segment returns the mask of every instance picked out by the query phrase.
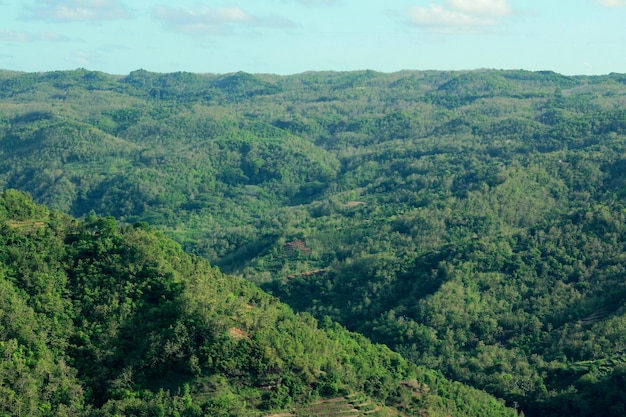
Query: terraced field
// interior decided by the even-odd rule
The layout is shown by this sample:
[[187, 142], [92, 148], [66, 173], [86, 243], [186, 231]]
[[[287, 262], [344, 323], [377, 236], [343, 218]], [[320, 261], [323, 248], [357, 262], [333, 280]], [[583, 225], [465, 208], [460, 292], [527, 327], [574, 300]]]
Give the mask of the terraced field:
[[366, 416], [373, 417], [399, 417], [405, 415], [390, 408], [374, 402], [368, 397], [362, 394], [352, 394], [352, 395], [320, 400], [300, 409], [296, 409], [289, 412], [270, 414], [264, 417], [323, 417], [327, 416], [338, 417], [362, 417]]

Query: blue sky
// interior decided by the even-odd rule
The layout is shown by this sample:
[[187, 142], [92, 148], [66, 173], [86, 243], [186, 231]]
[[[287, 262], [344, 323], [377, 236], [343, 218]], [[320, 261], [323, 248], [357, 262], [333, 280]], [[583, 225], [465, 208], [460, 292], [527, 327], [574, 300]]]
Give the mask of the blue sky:
[[290, 74], [308, 71], [331, 70], [341, 71], [367, 69], [390, 72], [406, 69], [423, 70], [456, 70], [480, 68], [550, 70], [569, 75], [626, 72], [626, 0], [241, 0], [178, 0], [174, 1], [120, 0], [0, 0], [0, 68], [28, 72], [84, 68], [123, 75], [140, 68], [157, 72], [187, 71], [201, 73], [222, 73], [235, 72]]

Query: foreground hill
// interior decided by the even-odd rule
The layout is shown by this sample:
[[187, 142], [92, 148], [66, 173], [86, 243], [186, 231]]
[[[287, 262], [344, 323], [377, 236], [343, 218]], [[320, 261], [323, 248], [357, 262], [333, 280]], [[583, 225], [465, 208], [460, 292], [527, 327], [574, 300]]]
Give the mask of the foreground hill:
[[296, 308], [322, 320], [327, 316], [401, 353], [406, 358], [500, 396], [531, 415], [624, 415], [624, 313], [623, 262], [625, 258], [626, 76], [568, 77], [549, 72], [505, 71], [308, 73], [284, 77], [241, 73], [221, 75], [132, 73], [124, 77], [79, 70], [38, 74], [0, 72], [0, 185], [30, 191], [36, 200], [83, 218], [91, 213], [112, 215], [129, 225], [144, 220], [226, 271], [242, 275]]
[[0, 354], [3, 359], [0, 369], [0, 414], [36, 416], [181, 415], [261, 415], [287, 408], [323, 409], [321, 399], [347, 395], [354, 410], [376, 415], [400, 415], [422, 413], [427, 415], [512, 416], [512, 411], [485, 393], [446, 381], [440, 374], [415, 367], [385, 347], [375, 345], [327, 320], [320, 325], [308, 314], [298, 314], [245, 281], [224, 275], [201, 259], [184, 254], [179, 245], [141, 224], [120, 228], [113, 218], [89, 217], [81, 222], [33, 203], [28, 195], [10, 190], [0, 194]]

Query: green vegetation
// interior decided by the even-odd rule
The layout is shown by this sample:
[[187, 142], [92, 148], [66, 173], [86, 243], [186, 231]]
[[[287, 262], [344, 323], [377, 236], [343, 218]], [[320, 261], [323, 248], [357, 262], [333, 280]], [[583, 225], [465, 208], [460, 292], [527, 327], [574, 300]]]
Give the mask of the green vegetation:
[[[307, 73], [285, 77], [242, 73], [221, 75], [157, 74], [141, 70], [124, 77], [79, 70], [38, 74], [0, 72], [0, 188], [26, 190], [37, 201], [92, 222], [95, 214], [113, 217], [123, 225], [147, 223], [180, 243], [183, 248], [227, 272], [242, 276], [302, 313], [312, 322], [328, 323], [328, 318], [400, 353], [404, 358], [502, 398], [528, 415], [620, 416], [625, 413], [624, 375], [626, 324], [624, 270], [626, 234], [626, 75], [568, 77], [550, 72], [504, 71]], [[105, 326], [79, 340], [86, 349], [115, 349]], [[44, 230], [34, 215], [10, 218], [11, 230], [30, 234]], [[106, 395], [104, 381], [90, 381], [88, 395]], [[78, 358], [96, 365], [95, 356], [107, 366], [111, 357], [101, 352]], [[174, 300], [183, 289], [171, 284], [160, 290]], [[136, 288], [156, 285], [150, 275], [137, 277]], [[83, 281], [77, 263], [65, 279]], [[144, 367], [132, 370], [146, 380], [155, 380]], [[121, 318], [126, 305], [121, 301], [112, 307]], [[323, 397], [338, 398], [347, 393], [319, 392]], [[99, 295], [96, 284], [85, 281], [86, 288]], [[58, 317], [58, 327], [75, 319]], [[58, 335], [57, 348], [66, 351], [63, 339]], [[123, 349], [141, 349], [138, 340]], [[173, 372], [166, 364], [154, 372]], [[133, 312], [147, 314], [139, 304]], [[354, 392], [364, 391], [356, 380]]]
[[119, 226], [113, 218], [89, 216], [82, 222], [33, 203], [29, 196], [10, 189], [0, 195], [0, 382], [0, 415], [5, 416], [258, 416], [277, 410], [311, 407], [329, 397], [347, 395], [358, 410], [383, 412], [385, 403], [397, 415], [421, 412], [443, 417], [452, 405], [464, 415], [511, 416], [512, 411], [486, 393], [445, 381], [441, 374], [416, 367], [382, 345], [376, 345], [327, 319], [319, 325], [308, 313], [297, 314], [247, 281], [222, 274], [202, 259], [185, 254], [179, 245], [141, 223], [131, 226]]

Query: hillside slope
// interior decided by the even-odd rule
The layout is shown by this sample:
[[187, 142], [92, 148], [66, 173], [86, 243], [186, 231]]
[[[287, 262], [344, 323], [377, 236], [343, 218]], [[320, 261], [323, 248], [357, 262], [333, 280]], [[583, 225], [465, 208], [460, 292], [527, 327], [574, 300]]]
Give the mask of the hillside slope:
[[369, 401], [396, 407], [396, 412], [442, 416], [452, 409], [458, 415], [513, 416], [512, 412], [488, 394], [446, 381], [440, 374], [415, 367], [384, 346], [376, 345], [328, 320], [319, 325], [309, 314], [294, 314], [290, 308], [243, 280], [224, 275], [201, 259], [185, 254], [178, 244], [140, 224], [120, 228], [113, 218], [89, 217], [82, 222], [33, 203], [30, 196], [10, 189], [0, 195], [0, 354], [3, 360], [0, 366], [0, 415], [49, 416], [229, 415], [233, 416], [262, 415], [277, 410], [304, 407], [323, 398], [344, 395], [366, 395]]
[[479, 70], [462, 72], [410, 71], [388, 74], [366, 71], [343, 73], [307, 73], [288, 76], [238, 74], [206, 75], [184, 73], [158, 74], [140, 70], [123, 77], [79, 70], [38, 74], [0, 72], [0, 187], [30, 191], [35, 199], [82, 218], [90, 214], [111, 215], [127, 225], [144, 220], [178, 241], [185, 249], [206, 258], [226, 272], [241, 275], [299, 310], [322, 320], [326, 316], [387, 346], [413, 361], [490, 392], [532, 415], [623, 415], [625, 405], [622, 391], [624, 338], [623, 286], [626, 128], [626, 75], [569, 77], [549, 72]]

